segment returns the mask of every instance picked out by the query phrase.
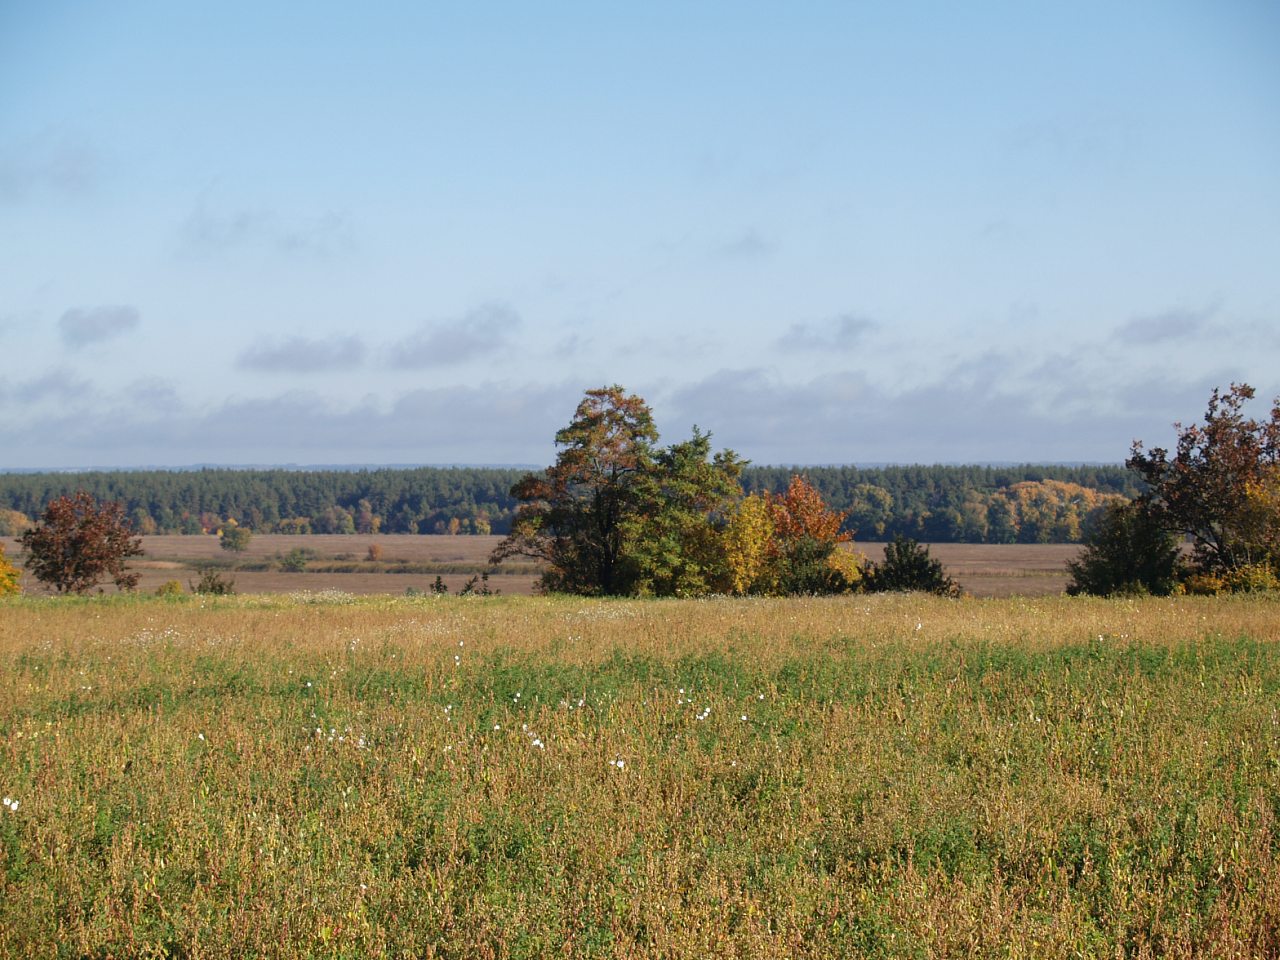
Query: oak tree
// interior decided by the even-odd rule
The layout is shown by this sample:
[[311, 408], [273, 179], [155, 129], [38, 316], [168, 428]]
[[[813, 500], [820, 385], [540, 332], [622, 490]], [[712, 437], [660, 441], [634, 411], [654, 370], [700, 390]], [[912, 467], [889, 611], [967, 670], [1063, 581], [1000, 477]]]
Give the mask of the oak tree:
[[139, 576], [126, 571], [125, 564], [129, 558], [142, 555], [141, 539], [135, 536], [122, 504], [112, 501], [100, 503], [87, 492], [81, 491], [72, 496], [62, 496], [52, 501], [37, 524], [26, 531], [19, 539], [24, 549], [26, 568], [39, 580], [50, 585], [59, 593], [86, 593], [107, 577], [120, 589], [130, 590], [136, 587]]
[[1136, 440], [1126, 466], [1137, 472], [1148, 485], [1141, 502], [1170, 531], [1191, 537], [1196, 565], [1204, 572], [1219, 573], [1258, 561], [1268, 551], [1265, 543], [1255, 543], [1248, 530], [1272, 529], [1265, 517], [1259, 518], [1256, 511], [1267, 502], [1266, 491], [1280, 462], [1280, 397], [1274, 402], [1269, 418], [1261, 420], [1245, 416], [1244, 405], [1256, 395], [1249, 384], [1232, 384], [1226, 393], [1213, 389], [1203, 424], [1175, 425], [1178, 435], [1174, 451], [1159, 447], [1145, 451], [1142, 443]]

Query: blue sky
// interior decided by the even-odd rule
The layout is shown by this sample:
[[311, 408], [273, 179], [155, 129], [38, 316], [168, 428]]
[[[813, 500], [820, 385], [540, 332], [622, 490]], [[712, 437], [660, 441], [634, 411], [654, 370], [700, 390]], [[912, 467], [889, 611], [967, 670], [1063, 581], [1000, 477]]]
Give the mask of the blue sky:
[[1123, 460], [1132, 439], [1170, 443], [1172, 422], [1197, 420], [1212, 387], [1244, 379], [1268, 399], [1280, 392], [1280, 6], [1255, 0], [1190, 3], [381, 3], [48, 3], [0, 6], [0, 467], [220, 463], [545, 463], [582, 390], [616, 381], [650, 400], [666, 440], [681, 439], [695, 422], [756, 463]]

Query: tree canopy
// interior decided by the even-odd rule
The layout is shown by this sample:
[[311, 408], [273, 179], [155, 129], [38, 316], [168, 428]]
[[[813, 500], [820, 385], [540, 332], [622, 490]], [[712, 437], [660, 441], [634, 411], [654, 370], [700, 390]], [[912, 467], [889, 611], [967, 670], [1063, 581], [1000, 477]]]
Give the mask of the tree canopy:
[[1203, 573], [1224, 573], [1246, 565], [1280, 562], [1275, 549], [1280, 541], [1280, 397], [1273, 404], [1269, 418], [1261, 420], [1245, 416], [1244, 405], [1256, 395], [1249, 384], [1234, 384], [1224, 393], [1217, 389], [1212, 392], [1203, 424], [1175, 425], [1178, 440], [1173, 452], [1157, 446], [1146, 452], [1140, 440], [1135, 442], [1127, 463], [1148, 486], [1140, 501], [1166, 529], [1191, 538], [1195, 563]]
[[711, 591], [723, 578], [722, 563], [712, 544], [724, 512], [739, 493], [737, 479], [742, 463], [728, 450], [710, 457], [710, 436], [695, 430], [691, 440], [663, 449], [657, 448], [658, 435], [648, 404], [616, 385], [587, 391], [569, 424], [556, 433], [557, 462], [543, 472], [526, 474], [511, 491], [521, 503], [509, 534], [492, 554], [496, 563], [514, 554], [539, 559], [549, 565], [541, 583], [546, 590], [593, 595], [620, 595], [641, 592], [663, 595], [695, 595]]
[[142, 555], [140, 539], [135, 536], [121, 504], [115, 501], [100, 503], [88, 493], [80, 492], [75, 495], [60, 497], [50, 504], [37, 524], [26, 531], [19, 539], [24, 549], [26, 568], [39, 580], [50, 585], [59, 593], [86, 593], [105, 579], [111, 579], [120, 590], [136, 588], [139, 576], [126, 570], [125, 563], [131, 557]]

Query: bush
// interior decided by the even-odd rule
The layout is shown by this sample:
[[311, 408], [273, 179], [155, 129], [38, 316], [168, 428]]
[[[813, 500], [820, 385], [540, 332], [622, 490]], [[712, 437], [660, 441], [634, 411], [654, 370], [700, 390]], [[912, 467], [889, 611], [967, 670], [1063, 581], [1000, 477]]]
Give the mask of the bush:
[[[489, 572], [484, 572], [479, 575], [473, 575], [458, 592], [458, 596], [491, 596], [498, 595], [500, 590], [489, 588]], [[434, 585], [432, 591], [436, 593]]]
[[1182, 571], [1182, 560], [1177, 541], [1146, 505], [1140, 502], [1124, 502], [1110, 505], [1098, 524], [1088, 535], [1080, 555], [1066, 564], [1072, 579], [1066, 590], [1071, 595], [1087, 594], [1101, 596], [1144, 594], [1167, 596], [1177, 587]]
[[912, 539], [896, 536], [892, 542], [886, 546], [884, 562], [870, 564], [863, 581], [865, 589], [869, 592], [897, 592], [918, 591], [951, 597], [960, 596], [960, 587], [946, 574], [941, 562], [930, 556], [929, 548]]
[[183, 589], [181, 583], [177, 580], [168, 580], [157, 587], [155, 593], [157, 596], [164, 597], [178, 596], [183, 594]]
[[221, 576], [216, 570], [206, 569], [201, 572], [200, 579], [189, 584], [192, 593], [205, 595], [233, 595], [235, 591], [233, 578]]
[[222, 549], [236, 553], [241, 553], [246, 550], [252, 538], [252, 533], [247, 527], [239, 526], [229, 522], [221, 531], [220, 542]]
[[5, 556], [3, 545], [0, 545], [0, 596], [20, 593], [19, 578], [19, 571]]
[[[1179, 586], [1181, 592], [1187, 595], [1200, 596], [1214, 596], [1227, 592], [1227, 585], [1223, 577], [1210, 573], [1199, 572], [1191, 574], [1185, 578]], [[1175, 593], [1180, 592], [1176, 588]]]
[[279, 560], [279, 565], [281, 570], [287, 572], [305, 572], [310, 555], [309, 551], [299, 548], [295, 548]]
[[1240, 565], [1226, 572], [1222, 578], [1227, 589], [1234, 593], [1249, 593], [1272, 592], [1280, 590], [1280, 580], [1268, 563], [1250, 563]]
[[383, 552], [382, 547], [378, 544], [369, 544], [367, 551], [367, 560], [371, 562], [376, 562], [381, 560]]

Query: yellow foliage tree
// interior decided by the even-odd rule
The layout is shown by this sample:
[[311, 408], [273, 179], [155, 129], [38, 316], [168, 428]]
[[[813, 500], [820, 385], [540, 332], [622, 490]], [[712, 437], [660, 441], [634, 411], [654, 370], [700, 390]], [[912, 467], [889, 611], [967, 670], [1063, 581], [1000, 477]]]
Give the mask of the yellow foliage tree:
[[727, 586], [730, 592], [740, 595], [756, 592], [772, 593], [775, 577], [771, 569], [772, 561], [776, 557], [775, 529], [765, 497], [753, 494], [740, 501], [729, 519], [722, 536], [729, 579]]
[[33, 525], [29, 517], [20, 511], [9, 509], [0, 509], [0, 536], [19, 536]]
[[0, 596], [20, 593], [19, 580], [19, 572], [7, 558], [4, 551], [3, 545], [0, 545]]
[[1004, 502], [1016, 533], [1016, 541], [1024, 543], [1076, 542], [1081, 540], [1087, 522], [1111, 501], [1122, 499], [1118, 495], [1102, 493], [1074, 483], [1052, 480], [1018, 482], [995, 492], [992, 497], [993, 503]]
[[1244, 563], [1268, 565], [1280, 576], [1280, 466], [1270, 466], [1263, 469], [1258, 477], [1244, 481], [1242, 504], [1226, 525], [1226, 532], [1238, 545], [1237, 550]]

